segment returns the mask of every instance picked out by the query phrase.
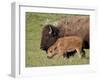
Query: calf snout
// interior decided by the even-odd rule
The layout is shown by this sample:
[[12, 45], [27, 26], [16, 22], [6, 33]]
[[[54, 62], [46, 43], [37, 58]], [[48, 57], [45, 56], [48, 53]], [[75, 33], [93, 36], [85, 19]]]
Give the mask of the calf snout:
[[48, 59], [51, 59], [53, 57], [51, 56], [47, 56]]

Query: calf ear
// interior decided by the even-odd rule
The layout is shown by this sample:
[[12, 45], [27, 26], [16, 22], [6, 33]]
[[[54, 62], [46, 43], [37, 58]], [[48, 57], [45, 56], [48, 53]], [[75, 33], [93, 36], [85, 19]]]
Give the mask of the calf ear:
[[55, 51], [57, 49], [57, 45], [54, 49]]

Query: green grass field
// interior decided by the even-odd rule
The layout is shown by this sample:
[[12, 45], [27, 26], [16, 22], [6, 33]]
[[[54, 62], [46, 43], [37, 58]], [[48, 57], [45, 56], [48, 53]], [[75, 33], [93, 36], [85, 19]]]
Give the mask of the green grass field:
[[53, 21], [57, 21], [58, 20], [62, 17], [64, 16], [68, 16], [69, 15], [61, 14], [50, 14], [40, 13], [26, 12], [26, 16], [25, 14], [26, 18], [26, 57], [25, 55], [26, 59], [26, 67], [30, 67], [43, 66], [53, 66], [68, 65], [74, 65], [85, 64], [89, 64], [89, 49], [85, 49], [86, 55], [87, 56], [81, 59], [79, 59], [77, 55], [72, 56], [68, 59], [63, 59], [63, 57], [62, 57], [58, 59], [54, 58], [52, 59], [48, 59], [47, 56], [46, 52], [40, 49], [41, 34], [43, 26], [40, 25], [46, 24], [45, 23], [47, 19], [48, 19], [53, 22]]

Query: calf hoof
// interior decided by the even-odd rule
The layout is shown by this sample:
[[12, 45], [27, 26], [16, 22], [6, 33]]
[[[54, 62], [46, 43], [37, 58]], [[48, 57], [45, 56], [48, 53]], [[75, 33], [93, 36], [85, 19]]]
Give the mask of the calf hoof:
[[78, 55], [79, 58], [81, 58], [81, 55]]

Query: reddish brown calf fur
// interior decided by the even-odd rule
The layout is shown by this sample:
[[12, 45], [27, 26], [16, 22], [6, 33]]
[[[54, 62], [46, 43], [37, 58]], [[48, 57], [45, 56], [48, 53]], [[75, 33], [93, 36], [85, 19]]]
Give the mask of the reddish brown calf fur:
[[80, 55], [82, 48], [82, 46], [83, 42], [81, 38], [77, 36], [67, 36], [69, 37], [64, 37], [60, 38], [50, 47], [49, 48], [47, 52], [48, 53], [47, 56], [49, 58], [54, 57], [52, 56], [57, 55], [60, 56], [58, 57], [63, 56], [64, 53], [74, 50], [76, 50], [79, 57], [81, 57], [81, 53]]

